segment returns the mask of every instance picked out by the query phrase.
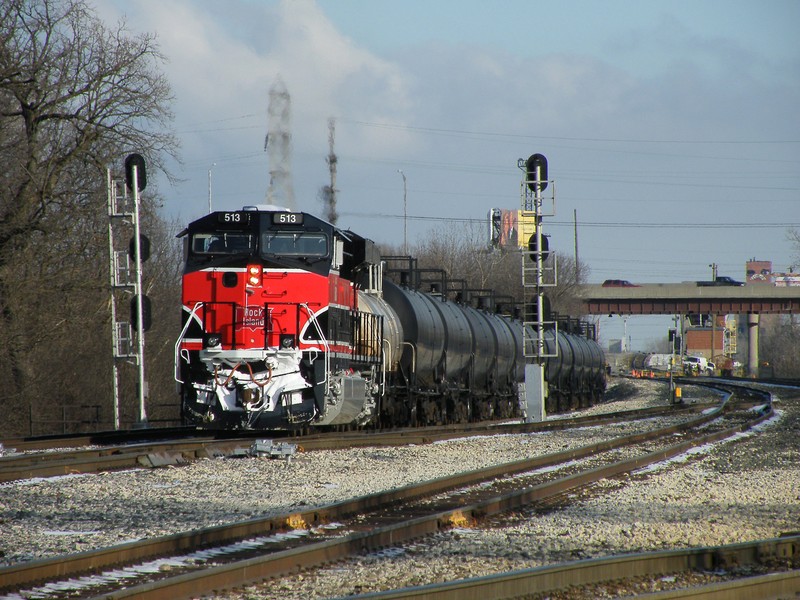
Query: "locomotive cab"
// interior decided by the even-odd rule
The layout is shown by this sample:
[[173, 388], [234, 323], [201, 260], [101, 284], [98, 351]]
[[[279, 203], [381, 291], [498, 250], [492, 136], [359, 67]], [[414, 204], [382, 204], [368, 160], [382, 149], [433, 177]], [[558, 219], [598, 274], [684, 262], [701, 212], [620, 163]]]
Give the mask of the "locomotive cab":
[[[180, 384], [185, 420], [200, 423], [222, 421], [222, 425], [252, 428], [291, 428], [313, 422], [325, 424], [368, 420], [373, 413], [377, 357], [372, 356], [357, 374], [353, 376], [353, 331], [357, 317], [357, 297], [353, 283], [341, 275], [346, 246], [352, 238], [329, 223], [308, 214], [272, 207], [249, 207], [241, 211], [213, 213], [194, 222], [179, 235], [185, 238], [185, 265], [182, 297], [184, 324], [176, 354], [176, 378]], [[365, 366], [368, 376], [365, 380], [361, 373]]]

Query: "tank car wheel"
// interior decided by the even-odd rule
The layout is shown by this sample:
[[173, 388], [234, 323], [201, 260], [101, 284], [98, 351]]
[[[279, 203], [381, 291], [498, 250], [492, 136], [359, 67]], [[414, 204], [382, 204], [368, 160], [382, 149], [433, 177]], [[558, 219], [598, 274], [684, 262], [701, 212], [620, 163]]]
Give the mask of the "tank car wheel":
[[425, 425], [436, 424], [440, 422], [441, 410], [437, 400], [433, 399], [423, 399], [421, 403], [421, 407], [422, 423]]
[[466, 396], [463, 400], [461, 404], [462, 405], [465, 419], [464, 422], [467, 423], [471, 422], [474, 418], [472, 400], [471, 396]]
[[483, 421], [492, 419], [493, 415], [493, 407], [492, 402], [486, 399], [482, 399], [478, 404], [474, 405], [474, 413], [478, 421]]
[[449, 412], [448, 410], [449, 421], [453, 423], [466, 423], [470, 422], [472, 414], [472, 409], [471, 398], [468, 396], [461, 397], [455, 392], [452, 397], [448, 400]]
[[496, 407], [495, 414], [497, 417], [505, 419], [511, 417], [513, 413], [513, 408], [510, 402], [507, 398], [499, 398], [496, 403]]

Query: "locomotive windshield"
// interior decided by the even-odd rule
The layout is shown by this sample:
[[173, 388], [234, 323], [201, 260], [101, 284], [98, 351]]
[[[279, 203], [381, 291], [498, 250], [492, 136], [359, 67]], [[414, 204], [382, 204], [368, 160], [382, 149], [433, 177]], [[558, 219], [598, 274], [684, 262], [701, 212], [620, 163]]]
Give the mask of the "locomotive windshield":
[[328, 238], [323, 232], [295, 231], [267, 231], [262, 234], [261, 243], [261, 254], [268, 255], [310, 257], [325, 257], [328, 253]]
[[197, 233], [192, 236], [192, 251], [196, 254], [252, 254], [255, 244], [254, 236], [250, 234], [240, 233], [217, 232], [213, 233]]

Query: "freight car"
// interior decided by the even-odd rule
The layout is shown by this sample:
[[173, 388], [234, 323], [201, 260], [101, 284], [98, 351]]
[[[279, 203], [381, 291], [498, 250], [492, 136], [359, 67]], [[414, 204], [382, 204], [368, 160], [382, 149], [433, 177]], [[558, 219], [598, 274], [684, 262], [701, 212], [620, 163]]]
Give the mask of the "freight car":
[[[182, 294], [183, 328], [176, 344], [175, 365], [184, 421], [224, 428], [280, 429], [332, 425], [399, 425], [463, 422], [521, 415], [519, 392], [525, 365], [523, 322], [485, 303], [486, 297], [460, 294], [441, 288], [422, 292], [417, 272], [411, 267], [384, 274], [386, 263], [372, 241], [311, 215], [271, 206], [252, 206], [239, 211], [215, 212], [191, 223], [183, 232], [185, 259]], [[552, 412], [589, 404], [601, 396], [606, 386], [603, 355], [597, 343], [569, 328], [544, 336], [549, 358], [544, 369], [549, 391], [547, 410]]]

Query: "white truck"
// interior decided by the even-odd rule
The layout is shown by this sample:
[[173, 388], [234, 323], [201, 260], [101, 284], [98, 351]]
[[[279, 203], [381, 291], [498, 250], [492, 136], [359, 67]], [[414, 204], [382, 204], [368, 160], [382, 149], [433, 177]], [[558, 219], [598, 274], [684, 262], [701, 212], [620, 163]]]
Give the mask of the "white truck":
[[686, 373], [692, 372], [699, 375], [714, 374], [715, 365], [709, 362], [705, 357], [699, 356], [684, 356], [682, 362], [684, 370]]

